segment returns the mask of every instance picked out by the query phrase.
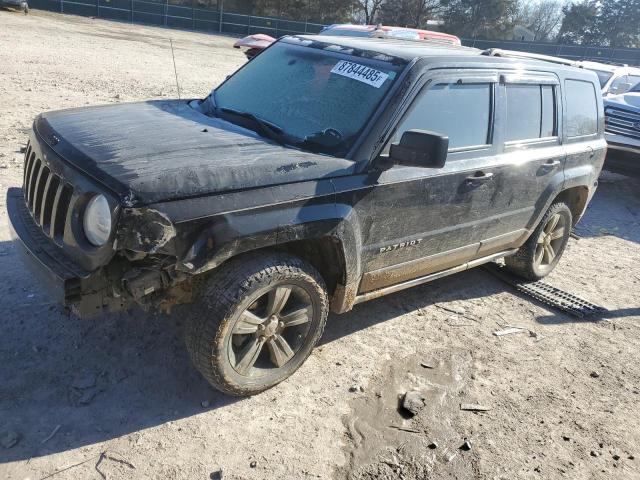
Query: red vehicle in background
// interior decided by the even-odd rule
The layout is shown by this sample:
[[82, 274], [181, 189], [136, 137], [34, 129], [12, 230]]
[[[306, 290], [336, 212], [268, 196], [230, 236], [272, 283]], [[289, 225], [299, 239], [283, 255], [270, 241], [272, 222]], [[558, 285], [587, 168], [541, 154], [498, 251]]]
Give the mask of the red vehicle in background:
[[[461, 41], [457, 36], [441, 32], [410, 28], [376, 25], [335, 24], [324, 28], [318, 35], [335, 36], [366, 37], [389, 38], [398, 38], [407, 40], [423, 40], [438, 41], [449, 44], [456, 45], [461, 45]], [[275, 38], [265, 34], [253, 34], [239, 40], [234, 44], [234, 48], [246, 48], [245, 54], [249, 60], [276, 41]]]

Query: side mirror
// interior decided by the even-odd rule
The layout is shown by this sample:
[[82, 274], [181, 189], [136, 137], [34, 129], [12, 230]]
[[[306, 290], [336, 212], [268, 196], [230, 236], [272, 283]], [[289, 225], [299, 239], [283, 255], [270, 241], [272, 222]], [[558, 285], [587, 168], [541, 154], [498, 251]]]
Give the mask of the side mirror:
[[610, 90], [612, 94], [623, 94], [629, 92], [633, 86], [633, 84], [629, 83], [618, 83], [617, 85]]
[[399, 143], [395, 143], [390, 146], [389, 157], [400, 164], [414, 166], [439, 168], [445, 165], [448, 150], [449, 138], [436, 133], [424, 130], [408, 130], [403, 133]]

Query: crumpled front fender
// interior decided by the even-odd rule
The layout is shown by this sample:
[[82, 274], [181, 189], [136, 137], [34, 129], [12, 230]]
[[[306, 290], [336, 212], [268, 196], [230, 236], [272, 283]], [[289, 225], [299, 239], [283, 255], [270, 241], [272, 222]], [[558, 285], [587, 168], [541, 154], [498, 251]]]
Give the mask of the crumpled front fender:
[[176, 236], [176, 231], [175, 227], [168, 216], [157, 210], [145, 207], [138, 208], [124, 208], [118, 225], [117, 238], [115, 248], [153, 254], [157, 252]]

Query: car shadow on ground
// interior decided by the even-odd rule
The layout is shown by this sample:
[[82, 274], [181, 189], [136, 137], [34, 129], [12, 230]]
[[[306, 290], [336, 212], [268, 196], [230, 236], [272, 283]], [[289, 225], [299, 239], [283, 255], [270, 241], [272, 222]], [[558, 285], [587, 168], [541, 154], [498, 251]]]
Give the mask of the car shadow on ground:
[[[0, 286], [0, 296], [10, 300], [11, 308], [0, 322], [3, 333], [0, 356], [3, 368], [0, 372], [0, 410], [3, 420], [1, 428], [16, 431], [20, 436], [20, 443], [9, 449], [0, 449], [0, 463], [39, 457], [98, 443], [245, 400], [224, 395], [211, 387], [192, 366], [182, 339], [185, 307], [175, 309], [172, 315], [147, 313], [138, 310], [86, 319], [72, 317], [38, 291], [34, 280], [20, 269], [18, 255], [0, 256], [0, 269], [4, 263], [17, 272], [15, 284]], [[440, 302], [461, 301], [502, 292], [506, 287], [486, 273], [476, 269], [360, 305], [345, 315], [331, 315], [321, 343], [325, 344], [401, 315]], [[53, 440], [43, 442], [59, 424], [61, 428]]]
[[[89, 319], [72, 318], [38, 291], [38, 284], [24, 270], [12, 242], [0, 242], [0, 270], [8, 281], [0, 283], [0, 294], [5, 312], [0, 318], [2, 337], [0, 344], [0, 411], [3, 419], [0, 429], [13, 430], [21, 436], [19, 443], [10, 449], [0, 449], [0, 463], [37, 457], [90, 445], [198, 414], [208, 410], [221, 408], [243, 400], [221, 394], [212, 388], [191, 365], [182, 338], [184, 307], [176, 309], [172, 315], [146, 313], [138, 311]], [[330, 316], [321, 344], [326, 344], [407, 313], [436, 304], [485, 297], [507, 291], [514, 295], [514, 301], [525, 300], [535, 302], [481, 269], [474, 269], [356, 306], [349, 314]], [[583, 223], [585, 232], [601, 235], [597, 227], [599, 221], [624, 222], [640, 217], [640, 209], [626, 201], [640, 201], [635, 190], [640, 181], [619, 176], [610, 182], [601, 180], [596, 202], [592, 203]], [[547, 325], [602, 320], [597, 318], [578, 319], [549, 310], [549, 315], [536, 318], [537, 322]], [[627, 308], [606, 313], [606, 319], [640, 314], [640, 308]], [[61, 426], [54, 440], [43, 442], [59, 424]], [[636, 227], [629, 238], [640, 243]], [[607, 213], [625, 207], [618, 217]], [[624, 232], [611, 231], [622, 236]]]
[[611, 320], [634, 316], [640, 316], [640, 308], [621, 308], [623, 309], [609, 310], [602, 314], [580, 318], [574, 317], [566, 314], [558, 313], [537, 317], [536, 321], [543, 325], [557, 325], [569, 323], [580, 323], [591, 322], [595, 323], [607, 320]]
[[[192, 366], [183, 342], [183, 321], [187, 307], [177, 307], [171, 315], [134, 311], [85, 319], [80, 319], [70, 315], [43, 295], [30, 293], [37, 288], [28, 274], [20, 272], [17, 283], [0, 287], [0, 296], [11, 299], [12, 308], [2, 320], [3, 340], [0, 346], [0, 360], [3, 366], [0, 376], [0, 408], [4, 421], [3, 428], [18, 432], [22, 440], [13, 448], [0, 450], [0, 463], [47, 455], [101, 442], [214, 409], [225, 407], [243, 399], [224, 395], [211, 387]], [[486, 297], [508, 291], [514, 295], [514, 302], [520, 298], [532, 301], [481, 269], [473, 269], [359, 305], [345, 315], [331, 315], [320, 344], [326, 344], [410, 312], [431, 306]], [[538, 319], [539, 323], [558, 324], [577, 320], [563, 314], [552, 314]], [[42, 442], [59, 424], [61, 428], [54, 441]], [[11, 255], [9, 259], [12, 269], [19, 265], [17, 255]], [[629, 309], [628, 315], [638, 314], [638, 309]]]
[[604, 171], [600, 174], [598, 188], [596, 192], [597, 202], [591, 202], [587, 209], [583, 219], [574, 230], [580, 237], [597, 237], [607, 235], [611, 235], [640, 244], [640, 190], [640, 178], [630, 177]]
[[407, 313], [438, 304], [456, 301], [463, 302], [504, 292], [508, 287], [488, 273], [480, 269], [472, 269], [389, 295], [355, 306], [352, 311], [341, 315], [332, 315], [329, 320], [320, 344], [328, 343]]
[[330, 317], [320, 344], [327, 343], [394, 318], [400, 315], [434, 305], [444, 304], [446, 309], [446, 302], [459, 301], [463, 307], [464, 302], [506, 292], [512, 294], [514, 302], [528, 302], [547, 311], [548, 315], [538, 316], [534, 319], [539, 324], [552, 326], [570, 323], [595, 323], [626, 316], [640, 315], [640, 308], [631, 308], [608, 311], [601, 315], [579, 318], [562, 312], [518, 291], [481, 268], [475, 268], [470, 270], [437, 280], [424, 285], [393, 294], [356, 306], [353, 311], [343, 315]]
[[[212, 388], [191, 365], [182, 337], [184, 309], [176, 308], [173, 315], [147, 313], [139, 310], [84, 319], [71, 316], [40, 290], [40, 285], [24, 268], [13, 242], [0, 242], [0, 270], [3, 280], [0, 284], [0, 297], [3, 303], [0, 319], [0, 432], [13, 431], [20, 436], [19, 442], [10, 449], [0, 447], [0, 464], [65, 451], [119, 437], [151, 427], [229, 405], [242, 399], [223, 395]], [[59, 426], [54, 438], [42, 443]]]
[[[20, 442], [11, 449], [0, 449], [0, 463], [37, 457], [97, 443], [151, 427], [229, 405], [240, 400], [217, 392], [193, 369], [182, 340], [182, 327], [179, 314], [175, 316], [134, 312], [91, 319], [70, 318], [56, 305], [35, 302], [27, 307], [14, 308], [10, 314], [15, 323], [14, 328], [4, 328], [0, 356], [2, 362], [0, 406], [3, 421], [1, 429], [13, 430], [21, 436]], [[61, 428], [53, 441], [42, 442], [59, 424]]]

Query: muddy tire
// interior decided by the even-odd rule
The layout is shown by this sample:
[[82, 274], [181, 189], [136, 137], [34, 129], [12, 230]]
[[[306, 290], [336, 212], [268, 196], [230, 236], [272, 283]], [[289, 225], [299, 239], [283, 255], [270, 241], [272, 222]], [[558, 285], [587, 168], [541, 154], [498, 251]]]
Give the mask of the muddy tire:
[[561, 202], [551, 205], [537, 227], [524, 245], [520, 247], [516, 254], [505, 258], [505, 264], [511, 271], [528, 280], [538, 280], [544, 278], [555, 268], [565, 249], [570, 235], [572, 223], [572, 214], [568, 206]]
[[201, 303], [190, 310], [186, 324], [185, 340], [192, 362], [210, 384], [227, 394], [242, 396], [259, 393], [283, 381], [296, 371], [308, 357], [322, 335], [328, 314], [328, 299], [324, 281], [315, 268], [298, 258], [287, 254], [275, 253], [263, 255], [245, 255], [224, 264], [204, 282]]

